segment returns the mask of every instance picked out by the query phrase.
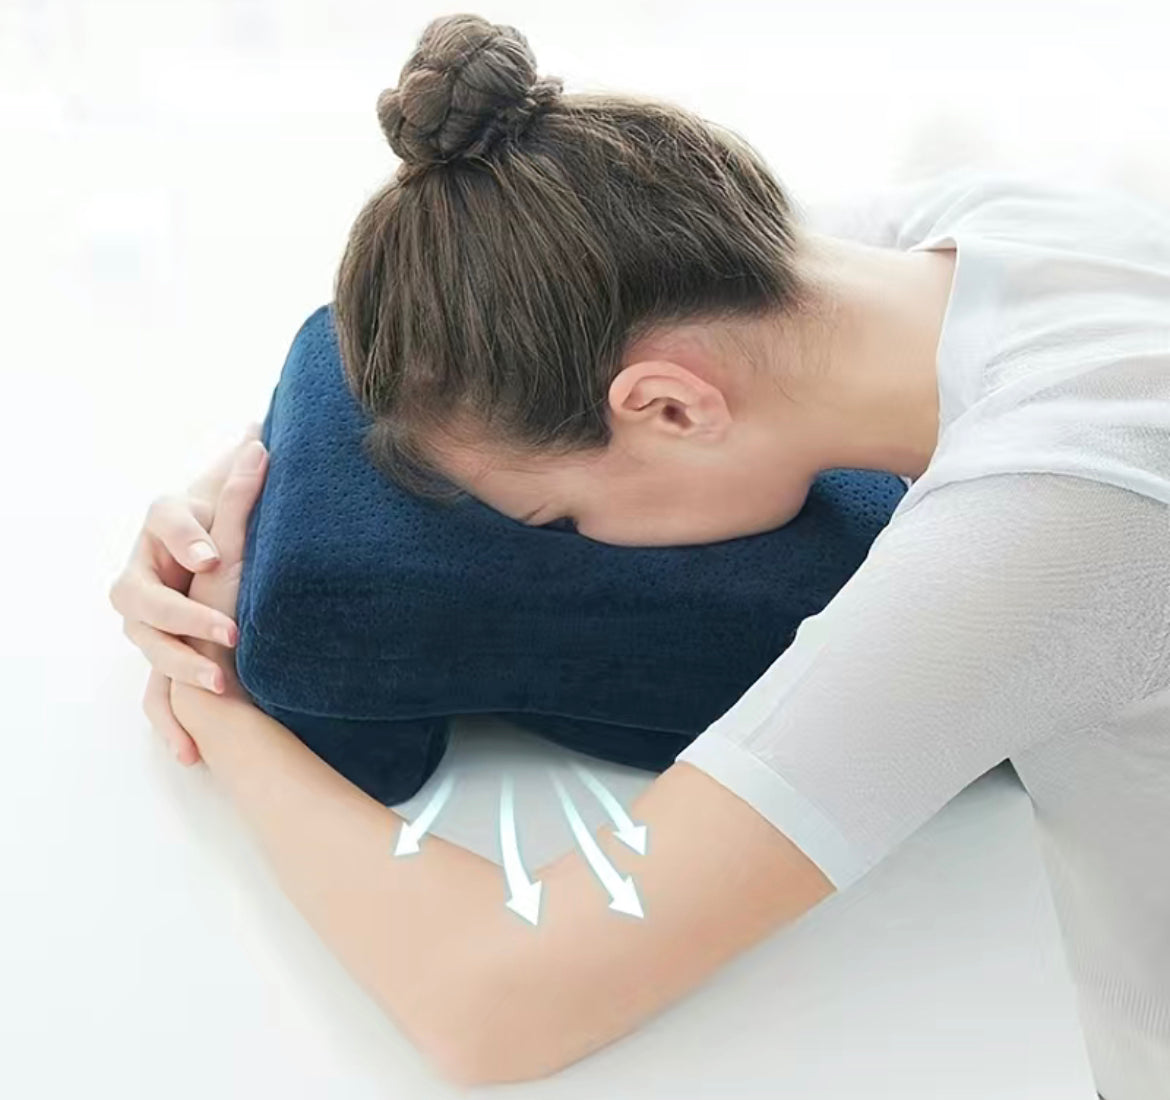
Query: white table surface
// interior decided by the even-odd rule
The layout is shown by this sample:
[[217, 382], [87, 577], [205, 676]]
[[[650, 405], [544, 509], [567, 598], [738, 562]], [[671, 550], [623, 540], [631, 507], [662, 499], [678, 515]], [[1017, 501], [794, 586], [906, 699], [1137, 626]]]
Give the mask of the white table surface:
[[[734, 960], [708, 983], [631, 1035], [541, 1082], [464, 1091], [443, 1082], [330, 955], [276, 885], [250, 836], [205, 769], [180, 769], [156, 740], [138, 706], [145, 666], [138, 654], [116, 644], [113, 613], [94, 616], [93, 666], [67, 678], [47, 659], [8, 660], [0, 672], [6, 702], [0, 1020], [0, 1095], [24, 1098], [88, 1096], [176, 1100], [400, 1096], [425, 1100], [480, 1093], [537, 1100], [785, 1096], [917, 1100], [1090, 1100], [1094, 1093], [1055, 920], [1031, 829], [1031, 805], [1010, 772], [995, 771], [971, 787], [870, 876]], [[627, 807], [651, 775], [572, 754], [491, 718], [463, 718], [438, 773], [401, 811], [412, 817], [454, 764], [460, 778], [433, 831], [498, 862], [497, 812], [502, 769], [514, 774], [521, 851], [532, 869], [573, 843], [544, 770], [550, 760], [583, 760]], [[601, 806], [578, 788], [574, 799], [591, 827], [603, 821]]]
[[[182, 487], [264, 410], [292, 335], [329, 295], [342, 243], [363, 201], [394, 167], [373, 115], [376, 93], [391, 84], [435, 5], [357, 0], [14, 1], [0, 8], [0, 123], [5, 133], [0, 278], [5, 343], [0, 362], [0, 747], [0, 1097], [11, 1098], [428, 1098], [452, 1096], [338, 966], [283, 897], [206, 773], [176, 768], [138, 709], [146, 668], [104, 600], [153, 495]], [[1164, 15], [1140, 0], [1115, 0], [1106, 13], [968, 2], [967, 14], [926, 22], [910, 0], [880, 6], [837, 0], [793, 7], [728, 0], [712, 19], [710, 5], [599, 0], [583, 6], [516, 0], [489, 15], [529, 34], [542, 69], [582, 85], [638, 91], [680, 102], [743, 133], [801, 199], [832, 197], [973, 160], [1123, 184], [1157, 198], [1170, 194], [1170, 157], [1148, 135], [1166, 132]], [[549, 1080], [495, 1094], [596, 1097], [999, 1098], [1092, 1098], [1068, 977], [1022, 791], [998, 774], [970, 789], [869, 878], [746, 954], [646, 1028]], [[474, 766], [436, 831], [494, 856], [494, 788], [504, 755], [534, 748], [479, 729], [455, 747]], [[518, 784], [527, 859], [569, 843], [541, 780]], [[647, 775], [592, 765], [629, 802]], [[589, 823], [599, 821], [597, 805], [580, 800]]]

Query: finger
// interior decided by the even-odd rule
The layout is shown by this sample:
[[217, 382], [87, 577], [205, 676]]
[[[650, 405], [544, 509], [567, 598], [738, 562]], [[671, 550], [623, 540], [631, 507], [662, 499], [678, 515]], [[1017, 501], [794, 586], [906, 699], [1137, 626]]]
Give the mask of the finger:
[[189, 495], [187, 499], [187, 504], [196, 520], [205, 531], [209, 532], [214, 519], [214, 498], [205, 498]]
[[149, 507], [144, 530], [160, 543], [177, 562], [193, 573], [218, 563], [220, 552], [208, 530], [204, 528], [196, 517], [188, 498], [168, 494], [154, 498]]
[[171, 635], [185, 635], [230, 647], [236, 644], [238, 630], [232, 618], [163, 584], [147, 570], [133, 563], [115, 580], [109, 592], [110, 602], [128, 623], [139, 622]]
[[212, 500], [217, 498], [232, 466], [238, 451], [252, 439], [257, 438], [262, 434], [262, 422], [252, 421], [247, 426], [240, 441], [223, 452], [216, 460], [212, 467], [197, 478], [191, 484], [188, 491], [197, 496]]
[[[141, 559], [144, 563], [144, 574], [155, 576], [167, 587], [185, 595], [189, 590], [194, 572], [176, 560], [170, 549], [149, 532], [143, 532], [144, 547]], [[209, 532], [214, 519], [214, 502], [190, 496], [186, 498], [187, 506], [204, 531]], [[206, 572], [217, 567], [221, 561], [217, 555], [197, 571]]]
[[170, 680], [158, 670], [152, 669], [143, 698], [143, 709], [155, 730], [162, 735], [175, 758], [182, 764], [189, 766], [201, 760], [197, 745], [175, 717], [170, 702]]
[[224, 684], [223, 672], [213, 660], [199, 653], [181, 639], [157, 630], [141, 622], [128, 621], [123, 632], [141, 649], [153, 668], [167, 677], [183, 683], [204, 688], [218, 694], [223, 692]]
[[268, 452], [260, 441], [254, 439], [241, 448], [218, 498], [211, 533], [222, 553], [223, 563], [236, 564], [242, 561], [248, 517], [260, 493], [267, 467]]
[[169, 634], [191, 636], [226, 646], [234, 646], [238, 635], [237, 627], [230, 617], [164, 585], [136, 568], [129, 568], [116, 579], [109, 592], [110, 602], [128, 623], [139, 622]]

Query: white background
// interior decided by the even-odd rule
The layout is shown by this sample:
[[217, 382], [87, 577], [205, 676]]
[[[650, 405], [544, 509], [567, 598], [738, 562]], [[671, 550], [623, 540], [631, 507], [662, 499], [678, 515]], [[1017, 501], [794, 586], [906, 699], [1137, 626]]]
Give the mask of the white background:
[[[212, 858], [183, 801], [201, 781], [169, 765], [137, 707], [146, 670], [105, 599], [153, 494], [182, 486], [265, 408], [293, 333], [308, 313], [331, 297], [332, 277], [352, 218], [397, 163], [378, 129], [373, 103], [396, 75], [426, 22], [459, 8], [367, 0], [0, 1], [0, 485], [2, 489], [0, 707], [0, 1090], [11, 1096], [60, 1095], [51, 1084], [92, 1064], [91, 1095], [158, 1096], [158, 1077], [113, 1079], [149, 1048], [180, 1077], [205, 1062], [208, 1028], [216, 1028], [217, 1096], [252, 1096], [268, 1078], [249, 1032], [269, 1004], [271, 1027], [330, 1038], [300, 1047], [302, 1078], [323, 1087], [355, 1036], [284, 991], [287, 952], [312, 947], [251, 941], [247, 994], [205, 990], [248, 902], [245, 874], [224, 874], [225, 842]], [[1128, 2], [698, 3], [591, 0], [586, 4], [496, 3], [469, 9], [524, 31], [544, 72], [564, 77], [567, 91], [606, 88], [667, 97], [738, 130], [763, 152], [778, 177], [801, 199], [832, 197], [966, 161], [1034, 168], [1170, 200], [1170, 101], [1165, 74], [1170, 19], [1162, 5]], [[145, 989], [161, 997], [152, 1018], [141, 1010]], [[351, 1014], [346, 1026], [375, 1029], [370, 1017]], [[342, 982], [320, 958], [322, 981]], [[15, 1065], [19, 1088], [4, 1086]]]

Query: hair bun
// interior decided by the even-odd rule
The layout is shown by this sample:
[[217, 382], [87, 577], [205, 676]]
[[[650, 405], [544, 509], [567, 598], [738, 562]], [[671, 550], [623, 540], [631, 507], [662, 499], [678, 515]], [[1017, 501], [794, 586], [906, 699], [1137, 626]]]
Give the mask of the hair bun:
[[518, 136], [534, 116], [556, 101], [564, 85], [560, 77], [537, 78], [534, 56], [525, 37], [512, 26], [492, 24], [478, 15], [458, 14], [436, 18], [427, 26], [401, 72], [398, 87], [384, 90], [377, 100], [377, 116], [391, 148], [407, 164], [429, 165], [487, 152], [502, 136]]

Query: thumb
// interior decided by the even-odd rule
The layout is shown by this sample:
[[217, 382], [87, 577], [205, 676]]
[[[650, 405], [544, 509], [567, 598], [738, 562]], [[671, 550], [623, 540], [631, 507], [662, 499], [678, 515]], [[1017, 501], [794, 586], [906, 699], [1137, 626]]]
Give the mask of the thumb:
[[242, 561], [248, 517], [261, 491], [267, 467], [268, 452], [260, 440], [251, 440], [240, 447], [221, 489], [210, 534], [221, 555], [221, 563], [229, 566]]

